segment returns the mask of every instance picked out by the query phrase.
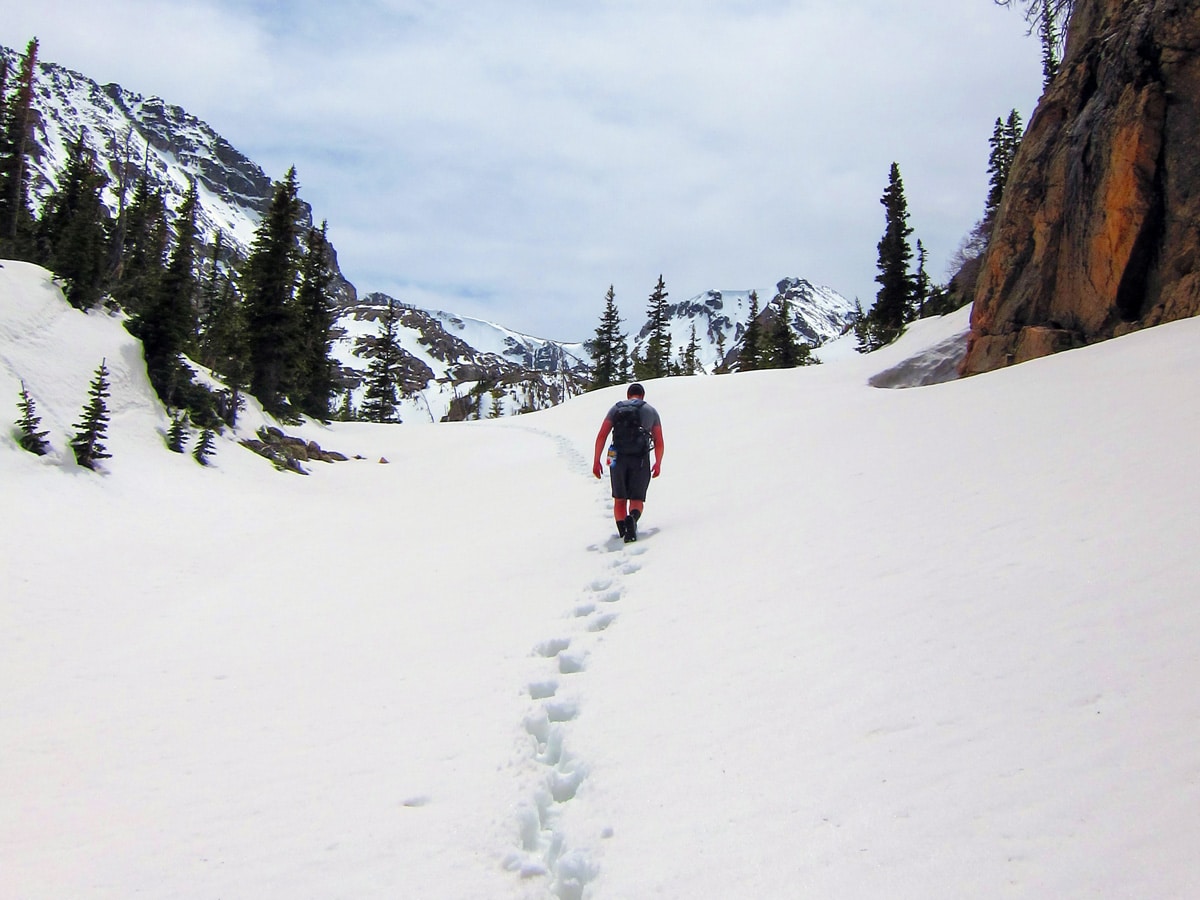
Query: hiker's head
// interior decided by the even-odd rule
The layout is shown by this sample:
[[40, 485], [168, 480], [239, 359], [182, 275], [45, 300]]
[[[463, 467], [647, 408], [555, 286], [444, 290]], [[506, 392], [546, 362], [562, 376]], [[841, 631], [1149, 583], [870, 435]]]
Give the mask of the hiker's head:
[[645, 394], [644, 387], [639, 383], [632, 383], [627, 390], [627, 398], [631, 399], [634, 398], [644, 398]]

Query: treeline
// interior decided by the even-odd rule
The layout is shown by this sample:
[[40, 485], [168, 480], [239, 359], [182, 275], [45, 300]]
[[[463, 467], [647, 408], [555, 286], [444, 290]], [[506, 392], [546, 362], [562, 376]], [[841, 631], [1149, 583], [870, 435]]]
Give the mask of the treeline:
[[[99, 160], [81, 133], [72, 144], [57, 186], [35, 212], [30, 187], [32, 108], [38, 41], [31, 40], [13, 73], [0, 58], [0, 256], [34, 262], [54, 272], [70, 304], [83, 311], [104, 305], [127, 312], [129, 330], [142, 341], [149, 380], [168, 409], [184, 413], [202, 429], [234, 424], [244, 390], [254, 394], [268, 412], [286, 419], [304, 415], [328, 420], [335, 387], [334, 365], [329, 356], [334, 309], [331, 287], [336, 275], [324, 225], [313, 227], [301, 200], [294, 167], [278, 182], [247, 257], [241, 258], [219, 233], [203, 235], [198, 228], [199, 188], [193, 181], [177, 209], [168, 210], [163, 189], [143, 165], [140, 170], [129, 158]], [[219, 376], [228, 390], [215, 391], [197, 381], [185, 356], [195, 360]], [[103, 200], [106, 189], [116, 194], [115, 216]]]

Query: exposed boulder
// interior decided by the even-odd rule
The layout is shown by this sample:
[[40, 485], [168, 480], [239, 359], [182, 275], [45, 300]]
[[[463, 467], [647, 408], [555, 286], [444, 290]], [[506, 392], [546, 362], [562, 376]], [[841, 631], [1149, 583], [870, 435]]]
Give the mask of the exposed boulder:
[[1200, 313], [1200, 153], [1200, 6], [1192, 0], [1078, 0], [1070, 25], [1070, 38], [1060, 72], [1041, 99], [1015, 159], [976, 286], [968, 352], [962, 367], [963, 374], [975, 374]]

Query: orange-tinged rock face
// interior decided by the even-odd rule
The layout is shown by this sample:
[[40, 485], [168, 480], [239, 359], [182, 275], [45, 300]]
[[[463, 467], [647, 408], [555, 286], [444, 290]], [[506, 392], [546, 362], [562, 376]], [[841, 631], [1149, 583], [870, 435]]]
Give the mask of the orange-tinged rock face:
[[1015, 161], [976, 286], [971, 343], [962, 373], [971, 374], [1103, 339], [1136, 328], [1200, 313], [1200, 274], [1192, 271], [1200, 253], [1200, 170], [1196, 153], [1200, 138], [1200, 6], [1165, 0], [1121, 4], [1104, 0], [1081, 0], [1072, 21], [1071, 48], [1060, 74], [1043, 96]]

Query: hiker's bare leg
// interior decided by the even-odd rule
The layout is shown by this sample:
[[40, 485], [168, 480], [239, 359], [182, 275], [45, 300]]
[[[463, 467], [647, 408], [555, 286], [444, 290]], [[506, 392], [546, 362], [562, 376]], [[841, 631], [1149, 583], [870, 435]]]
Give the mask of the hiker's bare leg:
[[[614, 499], [614, 519], [619, 522], [624, 521], [628, 514], [627, 506], [630, 502], [625, 499]], [[632, 501], [635, 503], [638, 501]]]

